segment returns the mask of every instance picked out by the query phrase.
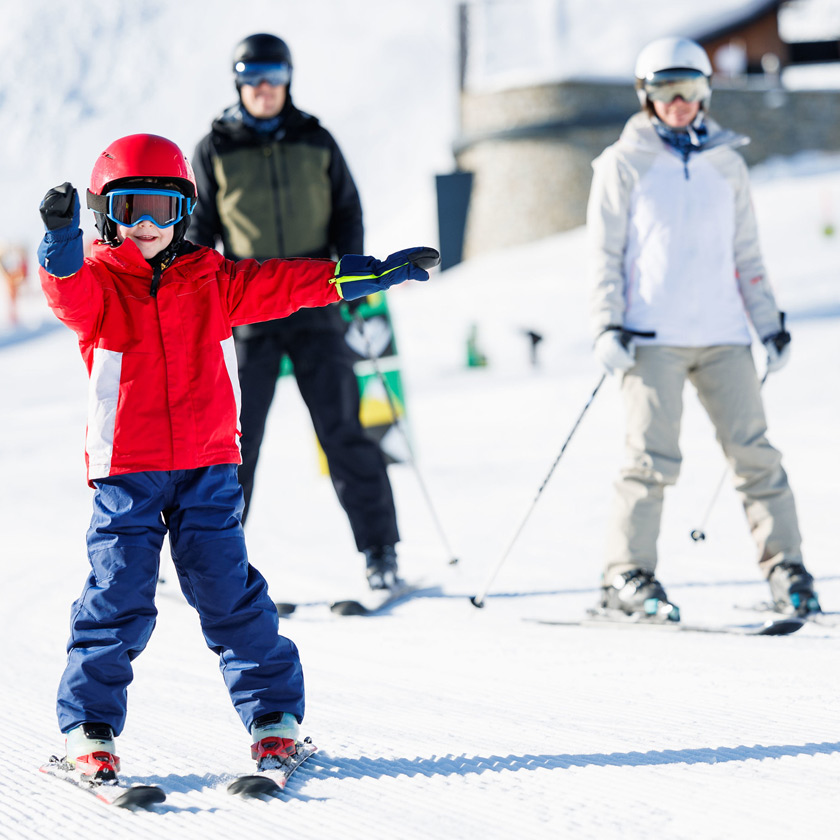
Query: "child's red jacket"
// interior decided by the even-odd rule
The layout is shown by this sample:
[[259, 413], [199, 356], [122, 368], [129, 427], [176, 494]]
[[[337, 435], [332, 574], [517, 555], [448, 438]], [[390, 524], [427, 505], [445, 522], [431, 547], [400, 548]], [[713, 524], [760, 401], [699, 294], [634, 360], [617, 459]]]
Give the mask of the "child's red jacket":
[[142, 471], [190, 469], [239, 462], [239, 415], [240, 393], [231, 327], [284, 317], [301, 308], [322, 306], [341, 299], [330, 281], [336, 266], [331, 260], [284, 259], [228, 261], [212, 248], [200, 247], [175, 259], [163, 272], [156, 297], [150, 293], [153, 269], [130, 240], [115, 248], [96, 242], [79, 272], [60, 279], [40, 269], [42, 286], [56, 317], [76, 332], [90, 379], [86, 455], [89, 480]]

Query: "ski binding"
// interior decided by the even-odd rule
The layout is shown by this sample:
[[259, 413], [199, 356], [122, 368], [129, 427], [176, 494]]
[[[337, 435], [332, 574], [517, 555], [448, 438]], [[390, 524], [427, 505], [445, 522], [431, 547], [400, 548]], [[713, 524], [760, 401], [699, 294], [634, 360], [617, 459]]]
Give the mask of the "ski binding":
[[282, 761], [282, 766], [240, 776], [228, 784], [227, 790], [229, 794], [252, 798], [258, 798], [264, 796], [275, 796], [282, 792], [289, 778], [295, 770], [317, 751], [317, 747], [312, 744], [311, 739], [307, 738], [302, 742], [297, 742], [295, 755]]
[[128, 810], [145, 810], [166, 800], [166, 792], [157, 785], [134, 785], [127, 787], [116, 781], [99, 783], [82, 780], [72, 767], [56, 756], [51, 756], [48, 762], [39, 768], [41, 772], [66, 781], [85, 791], [90, 793], [103, 803]]

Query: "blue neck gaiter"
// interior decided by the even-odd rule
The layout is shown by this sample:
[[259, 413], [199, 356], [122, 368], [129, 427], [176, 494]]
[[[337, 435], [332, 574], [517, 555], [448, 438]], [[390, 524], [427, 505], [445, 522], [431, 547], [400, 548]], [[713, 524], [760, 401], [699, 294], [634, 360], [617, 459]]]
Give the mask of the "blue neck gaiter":
[[708, 130], [701, 112], [692, 124], [685, 128], [677, 129], [668, 126], [656, 117], [651, 118], [653, 125], [660, 138], [680, 153], [686, 162], [691, 152], [700, 151], [708, 139]]
[[239, 110], [243, 124], [258, 134], [264, 136], [268, 136], [272, 135], [278, 131], [282, 125], [283, 121], [282, 113], [273, 118], [267, 119], [263, 119], [257, 118], [252, 115], [240, 104]]

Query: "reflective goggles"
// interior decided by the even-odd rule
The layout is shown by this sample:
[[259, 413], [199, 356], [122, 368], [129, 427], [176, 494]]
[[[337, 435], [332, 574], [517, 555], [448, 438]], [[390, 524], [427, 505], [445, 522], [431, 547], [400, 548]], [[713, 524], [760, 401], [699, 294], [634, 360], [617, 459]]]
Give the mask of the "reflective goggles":
[[175, 191], [147, 189], [132, 189], [116, 189], [107, 193], [107, 217], [120, 226], [131, 228], [143, 221], [148, 221], [160, 228], [168, 228], [182, 220], [185, 215], [191, 214], [195, 206], [195, 199], [190, 199]]
[[237, 62], [234, 68], [237, 85], [247, 85], [256, 87], [264, 81], [273, 86], [288, 85], [291, 79], [291, 66], [287, 63], [268, 64], [264, 63], [251, 63]]
[[642, 87], [649, 100], [667, 103], [672, 102], [676, 97], [680, 97], [687, 102], [700, 102], [709, 97], [711, 90], [708, 78], [699, 71], [680, 69], [658, 71], [642, 80]]

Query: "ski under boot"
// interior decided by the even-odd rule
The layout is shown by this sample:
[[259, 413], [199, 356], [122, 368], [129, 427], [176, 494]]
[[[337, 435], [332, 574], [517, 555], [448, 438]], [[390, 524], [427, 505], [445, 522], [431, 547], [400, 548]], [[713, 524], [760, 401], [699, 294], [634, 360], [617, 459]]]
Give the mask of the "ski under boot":
[[258, 771], [280, 769], [296, 754], [299, 729], [296, 718], [291, 713], [269, 713], [256, 719], [251, 727], [251, 732], [254, 742], [251, 747], [251, 756], [257, 763]]
[[801, 563], [786, 561], [782, 561], [771, 570], [768, 580], [774, 607], [780, 613], [805, 617], [821, 612], [819, 601], [814, 589], [814, 579]]
[[399, 583], [396, 552], [392, 545], [370, 547], [365, 550], [367, 580], [371, 590], [385, 590], [395, 588]]
[[605, 610], [615, 610], [650, 621], [669, 621], [676, 622], [680, 620], [679, 608], [669, 601], [663, 587], [650, 571], [635, 569], [624, 573], [614, 576], [609, 583], [605, 582], [602, 588], [601, 608]]
[[94, 785], [103, 784], [116, 784], [120, 765], [119, 758], [114, 754], [115, 746], [113, 730], [107, 723], [85, 723], [67, 732], [66, 738], [66, 755], [62, 763], [69, 769], [73, 770], [78, 774], [80, 781]]

